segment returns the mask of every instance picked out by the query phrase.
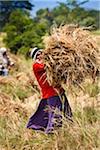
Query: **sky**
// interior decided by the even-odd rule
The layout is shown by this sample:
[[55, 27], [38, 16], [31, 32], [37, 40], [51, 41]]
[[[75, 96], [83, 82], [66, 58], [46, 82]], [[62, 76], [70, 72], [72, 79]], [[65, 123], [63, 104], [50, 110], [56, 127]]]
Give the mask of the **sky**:
[[[32, 11], [31, 14], [33, 16], [35, 16], [37, 10], [41, 9], [42, 7], [42, 9], [47, 8], [52, 9], [58, 5], [60, 5], [56, 2], [66, 2], [66, 0], [30, 0], [32, 4], [36, 5], [34, 6]], [[88, 0], [90, 1], [81, 6], [84, 7], [87, 9], [93, 9], [100, 10], [100, 0]], [[84, 0], [78, 0], [78, 2], [82, 2]]]

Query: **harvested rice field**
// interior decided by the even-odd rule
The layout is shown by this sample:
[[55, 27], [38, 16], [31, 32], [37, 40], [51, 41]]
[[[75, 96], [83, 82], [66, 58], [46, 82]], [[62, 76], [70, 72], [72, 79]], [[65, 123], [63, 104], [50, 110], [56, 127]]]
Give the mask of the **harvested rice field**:
[[[62, 84], [65, 90], [71, 106], [73, 111], [73, 123], [67, 122], [65, 118], [63, 118], [63, 125], [60, 129], [55, 131], [54, 134], [48, 135], [43, 134], [45, 133], [30, 130], [26, 129], [26, 125], [29, 118], [31, 114], [35, 113], [36, 110], [40, 101], [40, 90], [38, 86], [34, 76], [32, 72], [32, 60], [27, 60], [21, 56], [16, 57], [14, 54], [10, 54], [16, 65], [14, 67], [10, 72], [9, 77], [0, 77], [0, 150], [99, 150], [100, 148], [100, 81], [99, 77], [97, 73], [97, 69], [99, 69], [99, 61], [98, 57], [100, 54], [99, 47], [100, 49], [100, 35], [91, 35], [86, 31], [82, 29], [75, 27], [69, 27], [65, 26], [58, 29], [52, 29], [50, 37], [45, 37], [44, 43], [45, 41], [44, 61], [46, 65], [46, 69], [48, 72], [48, 79], [50, 83], [55, 86]], [[97, 45], [93, 40], [91, 36], [97, 41]], [[69, 38], [64, 38], [67, 36]], [[61, 37], [59, 40], [59, 36]]]

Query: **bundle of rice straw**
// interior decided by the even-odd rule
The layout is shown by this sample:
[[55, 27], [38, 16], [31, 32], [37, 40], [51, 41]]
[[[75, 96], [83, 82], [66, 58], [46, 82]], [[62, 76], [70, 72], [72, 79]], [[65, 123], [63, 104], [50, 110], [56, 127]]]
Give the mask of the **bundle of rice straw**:
[[48, 81], [49, 81], [51, 85], [56, 86], [63, 84], [61, 83], [68, 85], [68, 86], [73, 85], [79, 85], [86, 77], [90, 77], [95, 78], [97, 70], [99, 69], [99, 60], [100, 56], [98, 47], [97, 47], [96, 43], [92, 37], [89, 31], [87, 31], [82, 28], [78, 27], [74, 25], [63, 25], [65, 26], [61, 26], [58, 28], [53, 28], [50, 35], [45, 37], [44, 36], [44, 41], [45, 47], [43, 60], [46, 66], [47, 75]]

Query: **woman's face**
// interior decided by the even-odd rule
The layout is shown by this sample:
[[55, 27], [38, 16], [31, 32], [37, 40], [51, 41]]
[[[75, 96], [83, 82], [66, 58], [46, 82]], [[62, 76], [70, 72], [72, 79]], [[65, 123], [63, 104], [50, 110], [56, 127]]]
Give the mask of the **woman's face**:
[[7, 55], [6, 51], [5, 53], [4, 51], [3, 56]]
[[39, 51], [36, 56], [36, 59], [41, 60], [42, 58], [42, 53], [43, 52]]

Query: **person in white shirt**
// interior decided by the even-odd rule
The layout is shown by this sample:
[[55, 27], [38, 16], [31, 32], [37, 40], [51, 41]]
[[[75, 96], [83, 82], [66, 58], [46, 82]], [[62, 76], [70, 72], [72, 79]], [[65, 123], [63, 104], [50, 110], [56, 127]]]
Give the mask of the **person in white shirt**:
[[10, 59], [8, 55], [7, 54], [7, 49], [5, 47], [1, 47], [3, 48], [0, 48], [0, 75], [5, 76], [7, 76], [9, 71], [9, 67], [13, 66], [14, 64]]

